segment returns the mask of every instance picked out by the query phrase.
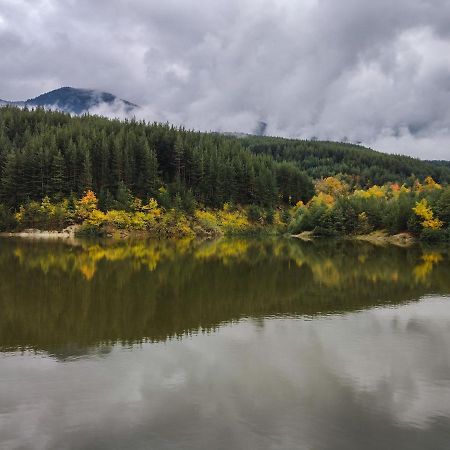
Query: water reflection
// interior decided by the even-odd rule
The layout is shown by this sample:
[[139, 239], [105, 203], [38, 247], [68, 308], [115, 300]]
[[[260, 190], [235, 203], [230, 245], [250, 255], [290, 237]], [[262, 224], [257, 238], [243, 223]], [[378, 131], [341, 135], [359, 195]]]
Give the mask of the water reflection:
[[1, 359], [0, 392], [0, 443], [2, 448], [59, 449], [146, 449], [242, 449], [385, 449], [447, 449], [450, 436], [450, 338], [447, 300], [435, 298], [398, 307], [381, 308], [307, 320], [282, 318], [257, 321], [246, 319], [236, 324], [223, 326], [215, 332], [134, 347], [132, 351], [119, 345], [112, 346], [107, 356], [96, 354], [62, 363], [54, 359], [28, 353]]
[[450, 438], [450, 302], [449, 255], [446, 249], [375, 247], [364, 243], [267, 240], [224, 240], [212, 242], [77, 242], [72, 244], [1, 241], [0, 252], [0, 448], [11, 449], [314, 449], [322, 450], [385, 449], [447, 449]]
[[432, 293], [446, 294], [450, 292], [450, 264], [447, 250], [434, 250], [417, 247], [408, 250], [394, 247], [380, 248], [361, 243], [323, 241], [305, 243], [294, 240], [258, 240], [225, 239], [211, 242], [172, 241], [100, 242], [51, 243], [14, 241], [1, 241], [0, 253], [0, 349], [4, 351], [14, 349], [44, 350], [62, 357], [81, 354], [86, 348], [118, 342], [126, 344], [161, 341], [193, 332], [214, 330], [221, 324], [247, 317], [256, 318], [285, 315], [313, 315], [362, 309], [385, 303], [398, 304]]

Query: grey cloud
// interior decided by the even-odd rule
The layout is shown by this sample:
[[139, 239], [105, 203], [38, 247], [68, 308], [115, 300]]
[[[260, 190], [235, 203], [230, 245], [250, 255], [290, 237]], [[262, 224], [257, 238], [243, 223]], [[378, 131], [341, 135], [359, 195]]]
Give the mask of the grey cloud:
[[260, 120], [268, 123], [267, 133], [288, 136], [340, 139], [344, 136], [390, 152], [403, 152], [428, 158], [450, 158], [450, 23], [450, 4], [443, 0], [409, 0], [366, 2], [351, 0], [305, 0], [298, 2], [282, 0], [152, 1], [61, 0], [21, 1], [3, 0], [0, 9], [1, 99], [22, 99], [64, 85], [105, 90], [144, 106], [142, 114], [149, 113], [152, 119], [165, 120], [204, 130], [229, 130], [251, 132]]

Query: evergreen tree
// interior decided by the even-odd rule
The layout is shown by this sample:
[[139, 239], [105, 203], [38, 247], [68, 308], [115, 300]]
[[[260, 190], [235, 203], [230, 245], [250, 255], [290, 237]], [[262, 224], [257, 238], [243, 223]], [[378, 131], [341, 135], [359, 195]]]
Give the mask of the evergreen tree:
[[136, 191], [138, 195], [145, 198], [154, 195], [156, 191], [158, 183], [158, 163], [155, 151], [151, 149], [147, 141], [143, 139], [141, 142], [141, 159], [137, 173]]
[[64, 169], [64, 159], [59, 149], [52, 157], [50, 173], [49, 190], [49, 194], [58, 196], [63, 193], [65, 188]]
[[128, 189], [123, 181], [119, 181], [117, 190], [116, 195], [116, 203], [115, 207], [116, 209], [128, 211], [131, 210], [132, 200], [132, 196], [130, 190]]
[[83, 156], [81, 171], [80, 178], [80, 183], [81, 193], [85, 192], [90, 189], [92, 189], [92, 173], [90, 153], [89, 150], [85, 150]]
[[183, 181], [184, 183], [184, 167], [185, 169], [184, 160], [184, 154], [185, 154], [183, 142], [181, 137], [178, 134], [174, 145], [173, 158], [173, 164], [175, 172], [174, 178], [175, 184], [180, 188]]
[[17, 187], [19, 182], [18, 178], [17, 167], [17, 157], [15, 152], [11, 152], [6, 155], [5, 163], [2, 170], [1, 185], [1, 199], [5, 204], [13, 206], [18, 204], [20, 200], [17, 191]]

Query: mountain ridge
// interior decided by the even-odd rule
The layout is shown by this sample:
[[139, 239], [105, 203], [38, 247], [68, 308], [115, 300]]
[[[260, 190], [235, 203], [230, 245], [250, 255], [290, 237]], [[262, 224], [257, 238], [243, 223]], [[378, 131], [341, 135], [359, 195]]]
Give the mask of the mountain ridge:
[[65, 86], [41, 94], [35, 97], [24, 100], [18, 100], [9, 101], [0, 99], [0, 105], [10, 105], [22, 107], [46, 107], [63, 111], [78, 115], [89, 112], [92, 109], [104, 105], [111, 107], [122, 108], [128, 113], [139, 107], [138, 105], [118, 97], [108, 92], [91, 89], [77, 88]]
[[[347, 159], [346, 164], [342, 165], [342, 160], [346, 159], [342, 153], [342, 149], [348, 151], [352, 149], [361, 154], [373, 152], [383, 155], [390, 154], [358, 144], [346, 142], [322, 141], [315, 139], [300, 139], [271, 136], [266, 134], [267, 122], [259, 121], [252, 133], [222, 132], [217, 133], [228, 137], [242, 139], [245, 147], [249, 147], [253, 152], [270, 154], [280, 160], [293, 160], [299, 162], [302, 153], [306, 150], [305, 146], [317, 150], [312, 152], [308, 151], [310, 157], [308, 161], [302, 161], [303, 164], [310, 165], [330, 164], [323, 160], [329, 159], [345, 172], [352, 172], [352, 166], [356, 169], [354, 162]], [[108, 112], [116, 113], [119, 117], [137, 110], [140, 106], [116, 96], [108, 92], [92, 89], [78, 88], [64, 86], [22, 101], [8, 101], [0, 98], [0, 106], [10, 105], [20, 107], [41, 107], [78, 115], [91, 112], [102, 115], [102, 105], [106, 106]], [[450, 161], [423, 160], [411, 157], [433, 165], [437, 170], [448, 171], [450, 167]], [[314, 176], [324, 176], [324, 172], [315, 169]], [[355, 154], [353, 159], [358, 161], [359, 157]], [[323, 161], [316, 161], [318, 156]], [[326, 151], [320, 151], [327, 147]], [[302, 150], [297, 154], [297, 150]], [[407, 155], [397, 155], [407, 157]]]

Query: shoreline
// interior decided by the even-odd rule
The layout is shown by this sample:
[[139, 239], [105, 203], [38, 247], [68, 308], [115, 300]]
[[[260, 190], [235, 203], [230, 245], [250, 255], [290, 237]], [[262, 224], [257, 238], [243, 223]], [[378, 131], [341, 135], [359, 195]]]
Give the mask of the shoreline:
[[[51, 231], [36, 229], [26, 229], [22, 231], [10, 232], [0, 232], [0, 238], [17, 238], [33, 240], [72, 240], [84, 237], [76, 234], [80, 227], [79, 225], [72, 225], [60, 231], [52, 230]], [[358, 235], [338, 237], [339, 239], [368, 242], [374, 245], [385, 245], [389, 244], [401, 247], [409, 247], [418, 243], [420, 241], [409, 233], [401, 233], [394, 235], [390, 235], [385, 231], [375, 231], [370, 233]], [[107, 239], [116, 239], [123, 240], [130, 237], [151, 237], [151, 233], [136, 232], [121, 230], [109, 230], [104, 237]], [[290, 237], [307, 242], [313, 241], [319, 239], [324, 239], [324, 237], [314, 236], [313, 231], [307, 231], [294, 235], [290, 235]], [[174, 239], [173, 235], [168, 237], [168, 239]], [[208, 238], [218, 237], [220, 236], [208, 236]]]
[[401, 247], [409, 247], [418, 243], [419, 241], [418, 239], [409, 233], [399, 233], [394, 235], [390, 235], [386, 232], [382, 231], [376, 231], [368, 234], [360, 235], [351, 237], [352, 240], [362, 241], [371, 243], [375, 245], [383, 245], [390, 244], [395, 245]]
[[[385, 245], [389, 244], [401, 247], [409, 247], [419, 243], [419, 240], [411, 234], [406, 232], [390, 235], [385, 231], [376, 231], [366, 234], [337, 237], [339, 239], [368, 242], [374, 245]], [[312, 231], [306, 231], [296, 235], [291, 235], [291, 237], [305, 241], [311, 241], [323, 238], [319, 236], [315, 236]]]
[[66, 239], [75, 239], [77, 230], [80, 226], [72, 225], [60, 231], [53, 230], [49, 231], [36, 229], [26, 229], [22, 231], [14, 232], [0, 232], [0, 237], [9, 238], [14, 238], [18, 237], [20, 238], [41, 240]]

